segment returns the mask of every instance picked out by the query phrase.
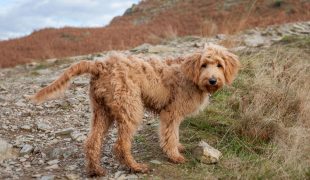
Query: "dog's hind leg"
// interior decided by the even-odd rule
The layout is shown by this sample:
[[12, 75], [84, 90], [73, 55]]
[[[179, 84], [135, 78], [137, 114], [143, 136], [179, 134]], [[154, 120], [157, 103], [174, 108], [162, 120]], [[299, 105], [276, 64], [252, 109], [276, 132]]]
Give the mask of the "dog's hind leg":
[[102, 105], [99, 105], [93, 97], [91, 95], [91, 101], [93, 114], [92, 121], [91, 130], [85, 142], [85, 150], [86, 158], [87, 166], [86, 164], [87, 170], [87, 172], [89, 176], [104, 176], [106, 173], [105, 169], [100, 166], [100, 162], [102, 143], [104, 137], [107, 133], [109, 128], [114, 120], [110, 117], [109, 117], [106, 111]]
[[148, 166], [144, 164], [137, 163], [131, 153], [131, 149], [132, 145], [131, 143], [138, 126], [142, 120], [143, 116], [143, 105], [141, 100], [140, 95], [136, 96], [134, 94], [123, 96], [125, 97], [118, 96], [116, 100], [114, 101], [114, 105], [113, 112], [115, 116], [115, 120], [117, 121], [118, 134], [118, 138], [115, 144], [114, 149], [115, 154], [118, 159], [127, 166], [134, 172], [148, 172]]
[[179, 151], [180, 150], [182, 150], [181, 144], [179, 142], [179, 128], [182, 118], [172, 111], [162, 111], [160, 114], [160, 145], [163, 150], [167, 155], [170, 160], [175, 163], [183, 163], [185, 162], [185, 158], [183, 157]]

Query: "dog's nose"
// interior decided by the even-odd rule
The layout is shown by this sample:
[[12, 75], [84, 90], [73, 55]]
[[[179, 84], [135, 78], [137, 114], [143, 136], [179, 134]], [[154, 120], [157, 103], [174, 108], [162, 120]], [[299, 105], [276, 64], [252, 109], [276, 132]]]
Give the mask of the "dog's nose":
[[215, 78], [211, 78], [210, 77], [209, 82], [211, 85], [215, 85], [217, 83], [217, 79]]

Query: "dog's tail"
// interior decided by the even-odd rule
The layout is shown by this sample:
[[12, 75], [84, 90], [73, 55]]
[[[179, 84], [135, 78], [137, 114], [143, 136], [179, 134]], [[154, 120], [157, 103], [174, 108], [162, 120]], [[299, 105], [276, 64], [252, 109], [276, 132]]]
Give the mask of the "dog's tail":
[[95, 62], [89, 61], [82, 61], [78, 63], [71, 66], [67, 69], [65, 71], [61, 76], [52, 83], [46, 87], [42, 89], [34, 95], [32, 96], [28, 96], [29, 99], [33, 102], [37, 104], [43, 103], [45, 101], [49, 100], [54, 99], [62, 95], [68, 87], [70, 83], [70, 79], [71, 79], [76, 76], [87, 73], [92, 74], [97, 74], [98, 72], [96, 67]]

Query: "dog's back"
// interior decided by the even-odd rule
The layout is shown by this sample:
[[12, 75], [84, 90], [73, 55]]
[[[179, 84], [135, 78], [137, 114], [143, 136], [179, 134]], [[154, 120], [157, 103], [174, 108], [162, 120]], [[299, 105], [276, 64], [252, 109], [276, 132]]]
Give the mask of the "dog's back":
[[117, 85], [126, 86], [136, 89], [137, 94], [139, 92], [145, 106], [149, 108], [154, 110], [162, 108], [169, 100], [171, 94], [171, 90], [166, 80], [169, 73], [169, 67], [167, 70], [166, 64], [161, 61], [155, 60], [145, 60], [137, 57], [131, 56], [126, 56], [119, 54], [112, 54], [101, 62], [101, 67], [99, 71], [98, 77], [92, 79], [92, 83], [96, 88], [95, 95], [100, 96], [113, 96], [113, 93]]

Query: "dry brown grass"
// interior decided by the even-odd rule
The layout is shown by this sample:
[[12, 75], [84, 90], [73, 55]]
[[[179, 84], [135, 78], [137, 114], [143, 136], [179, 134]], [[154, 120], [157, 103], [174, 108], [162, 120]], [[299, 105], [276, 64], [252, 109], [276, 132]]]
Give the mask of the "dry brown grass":
[[297, 0], [286, 0], [278, 6], [274, 6], [275, 0], [251, 0], [245, 1], [237, 0], [233, 1], [203, 0], [198, 0], [176, 1], [176, 3], [171, 3], [171, 1], [153, 0], [142, 1], [133, 11], [133, 12], [123, 16], [115, 18], [110, 25], [100, 28], [67, 28], [55, 29], [49, 28], [37, 31], [28, 36], [23, 38], [0, 42], [0, 67], [8, 67], [33, 61], [34, 60], [41, 60], [49, 58], [56, 58], [86, 54], [94, 53], [114, 49], [118, 50], [131, 48], [146, 42], [151, 43], [157, 43], [166, 38], [172, 38], [177, 36], [196, 35], [207, 36], [222, 33], [234, 33], [249, 28], [259, 26], [264, 26], [302, 20], [310, 20], [310, 5], [309, 1]]
[[[306, 177], [302, 174], [310, 170], [310, 87], [310, 63], [309, 58], [310, 38], [300, 39], [296, 42], [303, 45], [298, 48], [298, 44], [291, 44], [293, 47], [276, 46], [270, 50], [264, 51], [250, 55], [241, 56], [244, 64], [243, 75], [241, 75], [242, 81], [239, 81], [241, 89], [236, 92], [230, 102], [236, 112], [235, 114], [240, 121], [236, 126], [236, 130], [241, 136], [249, 138], [253, 141], [259, 142], [263, 141], [275, 144], [276, 148], [269, 152], [271, 158], [276, 162], [282, 162], [282, 167], [275, 170], [284, 177], [287, 169], [300, 173], [301, 177]], [[285, 178], [292, 177], [289, 175]]]

